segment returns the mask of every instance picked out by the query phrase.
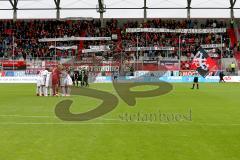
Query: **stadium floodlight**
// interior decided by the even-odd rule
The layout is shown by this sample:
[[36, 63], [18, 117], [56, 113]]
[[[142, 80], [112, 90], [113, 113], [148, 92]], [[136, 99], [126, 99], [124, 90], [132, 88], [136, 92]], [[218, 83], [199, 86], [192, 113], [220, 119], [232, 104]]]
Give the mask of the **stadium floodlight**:
[[103, 0], [98, 0], [98, 4], [96, 8], [97, 8], [97, 12], [102, 13], [106, 12], [106, 5], [105, 5]]

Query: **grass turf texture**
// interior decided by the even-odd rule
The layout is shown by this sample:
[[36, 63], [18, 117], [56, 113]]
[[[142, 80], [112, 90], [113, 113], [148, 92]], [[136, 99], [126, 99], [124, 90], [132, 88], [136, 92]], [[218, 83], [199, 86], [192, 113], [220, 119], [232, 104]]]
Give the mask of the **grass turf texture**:
[[[166, 95], [151, 98], [137, 99], [137, 103], [135, 107], [130, 107], [119, 98], [119, 104], [113, 111], [97, 119], [86, 122], [64, 122], [55, 117], [54, 110], [56, 104], [66, 98], [60, 97], [35, 97], [35, 85], [15, 84], [0, 84], [0, 159], [5, 160], [98, 160], [133, 160], [146, 159], [153, 160], [157, 159], [172, 160], [211, 160], [215, 159], [222, 160], [240, 160], [240, 102], [239, 98], [240, 88], [240, 84], [235, 83], [215, 84], [209, 84], [205, 83], [200, 85], [200, 90], [191, 90], [191, 84], [173, 84], [174, 88], [171, 92]], [[192, 121], [146, 122], [122, 121], [118, 116], [124, 113], [148, 113], [160, 111], [164, 113], [176, 113], [187, 114], [190, 108], [192, 111]], [[80, 96], [73, 96], [69, 98], [74, 100], [71, 111], [75, 113], [87, 111], [94, 108], [101, 102], [101, 100]], [[95, 88], [101, 90], [110, 92], [118, 97], [111, 84], [92, 84], [90, 88]], [[152, 86], [141, 86], [133, 90], [150, 90], [156, 88]]]

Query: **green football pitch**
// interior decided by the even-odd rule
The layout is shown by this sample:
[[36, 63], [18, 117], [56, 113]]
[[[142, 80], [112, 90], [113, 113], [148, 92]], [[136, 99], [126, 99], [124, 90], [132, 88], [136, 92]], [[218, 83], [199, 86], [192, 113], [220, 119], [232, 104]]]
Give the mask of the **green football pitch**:
[[[222, 84], [212, 83], [205, 83], [201, 85], [199, 90], [190, 90], [191, 84], [173, 84], [173, 90], [167, 94], [155, 97], [145, 98], [137, 98], [137, 102], [135, 106], [129, 106], [119, 97], [111, 84], [91, 84], [90, 88], [94, 88], [100, 90], [108, 92], [118, 97], [119, 101], [117, 107], [110, 112], [98, 118], [88, 121], [82, 122], [64, 121], [55, 116], [55, 107], [61, 100], [72, 99], [73, 103], [70, 109], [72, 113], [81, 113], [92, 110], [102, 102], [101, 100], [88, 97], [74, 95], [70, 97], [39, 97], [35, 96], [35, 85], [27, 84], [0, 84], [0, 160], [147, 160], [215, 160], [240, 160], [240, 84], [236, 83], [226, 83]], [[150, 85], [133, 88], [133, 90], [138, 91], [151, 90], [156, 88]], [[156, 119], [150, 116], [156, 114]]]

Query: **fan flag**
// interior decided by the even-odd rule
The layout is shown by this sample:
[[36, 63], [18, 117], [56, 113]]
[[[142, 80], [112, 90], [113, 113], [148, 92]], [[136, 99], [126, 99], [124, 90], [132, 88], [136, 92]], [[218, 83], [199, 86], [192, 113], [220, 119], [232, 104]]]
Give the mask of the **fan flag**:
[[198, 50], [196, 55], [195, 56], [191, 65], [191, 69], [193, 69], [197, 71], [201, 76], [206, 77], [209, 73], [209, 71], [211, 71], [215, 69], [216, 69], [217, 66], [216, 63], [208, 54], [201, 46]]

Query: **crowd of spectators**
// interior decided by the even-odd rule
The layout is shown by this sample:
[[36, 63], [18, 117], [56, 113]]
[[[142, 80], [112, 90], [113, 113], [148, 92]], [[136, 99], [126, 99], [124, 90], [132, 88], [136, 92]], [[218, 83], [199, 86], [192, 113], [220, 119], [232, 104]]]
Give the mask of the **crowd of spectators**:
[[[44, 20], [19, 20], [15, 22], [11, 20], [0, 20], [0, 57], [9, 58], [21, 58], [25, 59], [28, 57], [32, 58], [41, 57], [51, 57], [55, 56], [55, 50], [48, 48], [52, 45], [55, 46], [55, 42], [47, 43], [42, 43], [37, 40], [44, 38], [72, 37], [73, 36], [78, 37], [82, 36], [91, 37], [95, 36], [102, 37], [106, 36], [111, 37], [111, 27], [101, 28], [100, 25], [100, 21], [96, 20], [72, 21], [73, 20], [66, 21]], [[61, 51], [58, 50], [56, 55], [57, 57], [72, 56], [77, 54], [75, 50]], [[79, 42], [58, 42], [56, 46], [64, 46], [79, 45]], [[88, 46], [90, 44], [100, 44], [105, 42], [88, 42], [84, 44], [83, 48]]]
[[[195, 29], [202, 28], [200, 29], [211, 28], [227, 28], [227, 23], [224, 21], [208, 20], [200, 22], [196, 20], [190, 21], [192, 20], [184, 20], [180, 21], [174, 20], [167, 20], [156, 19], [143, 23], [138, 23], [134, 22], [130, 23], [130, 22], [125, 24], [122, 31], [122, 36], [124, 40], [124, 47], [129, 47], [136, 46], [137, 40], [138, 39], [138, 47], [149, 46], [170, 46], [176, 48], [172, 51], [149, 51], [147, 57], [158, 57], [162, 58], [166, 57], [170, 58], [179, 59], [179, 55], [188, 57], [189, 58], [193, 58], [193, 54], [195, 50], [196, 46], [204, 44], [224, 44], [223, 51], [223, 57], [232, 57], [233, 55], [231, 51], [230, 38], [227, 33], [215, 34], [211, 33], [207, 34], [189, 34], [169, 33], [126, 33], [125, 30], [127, 28], [156, 28], [179, 29]], [[216, 48], [216, 53], [220, 55], [221, 53], [220, 48]]]
[[[106, 60], [110, 57], [119, 58], [120, 52], [124, 59], [135, 59], [138, 57], [144, 57], [150, 59], [162, 59], [166, 58], [173, 59], [180, 59], [179, 55], [187, 59], [193, 58], [193, 54], [196, 47], [201, 44], [220, 44], [221, 42], [225, 45], [223, 48], [223, 57], [232, 57], [233, 55], [231, 51], [230, 39], [228, 33], [216, 34], [186, 34], [172, 33], [127, 33], [125, 28], [166, 28], [170, 29], [217, 28], [227, 28], [228, 21], [220, 20], [178, 20], [156, 19], [150, 20], [146, 22], [130, 20], [126, 22], [114, 19], [107, 20], [105, 27], [101, 27], [100, 19], [96, 19], [92, 20], [68, 20], [64, 21], [48, 20], [18, 20], [15, 22], [11, 20], [0, 20], [0, 58], [9, 59], [32, 59], [37, 57], [40, 58], [56, 58], [73, 56], [81, 58], [94, 55], [102, 55]], [[118, 39], [109, 41], [84, 41], [58, 42], [57, 46], [70, 46], [77, 45], [79, 50], [68, 50], [62, 51], [49, 48], [51, 46], [55, 46], [55, 42], [44, 43], [37, 41], [41, 38], [48, 38], [69, 37], [73, 36], [78, 37], [110, 37], [115, 33]], [[174, 47], [174, 50], [168, 51], [142, 51], [138, 52], [138, 56], [136, 52], [125, 52], [125, 48], [134, 47], [138, 45], [140, 47], [162, 46], [160, 47]], [[81, 53], [81, 49], [87, 48], [91, 45], [111, 45], [111, 51], [103, 53], [87, 54]], [[220, 55], [222, 50], [216, 48], [216, 53]]]

